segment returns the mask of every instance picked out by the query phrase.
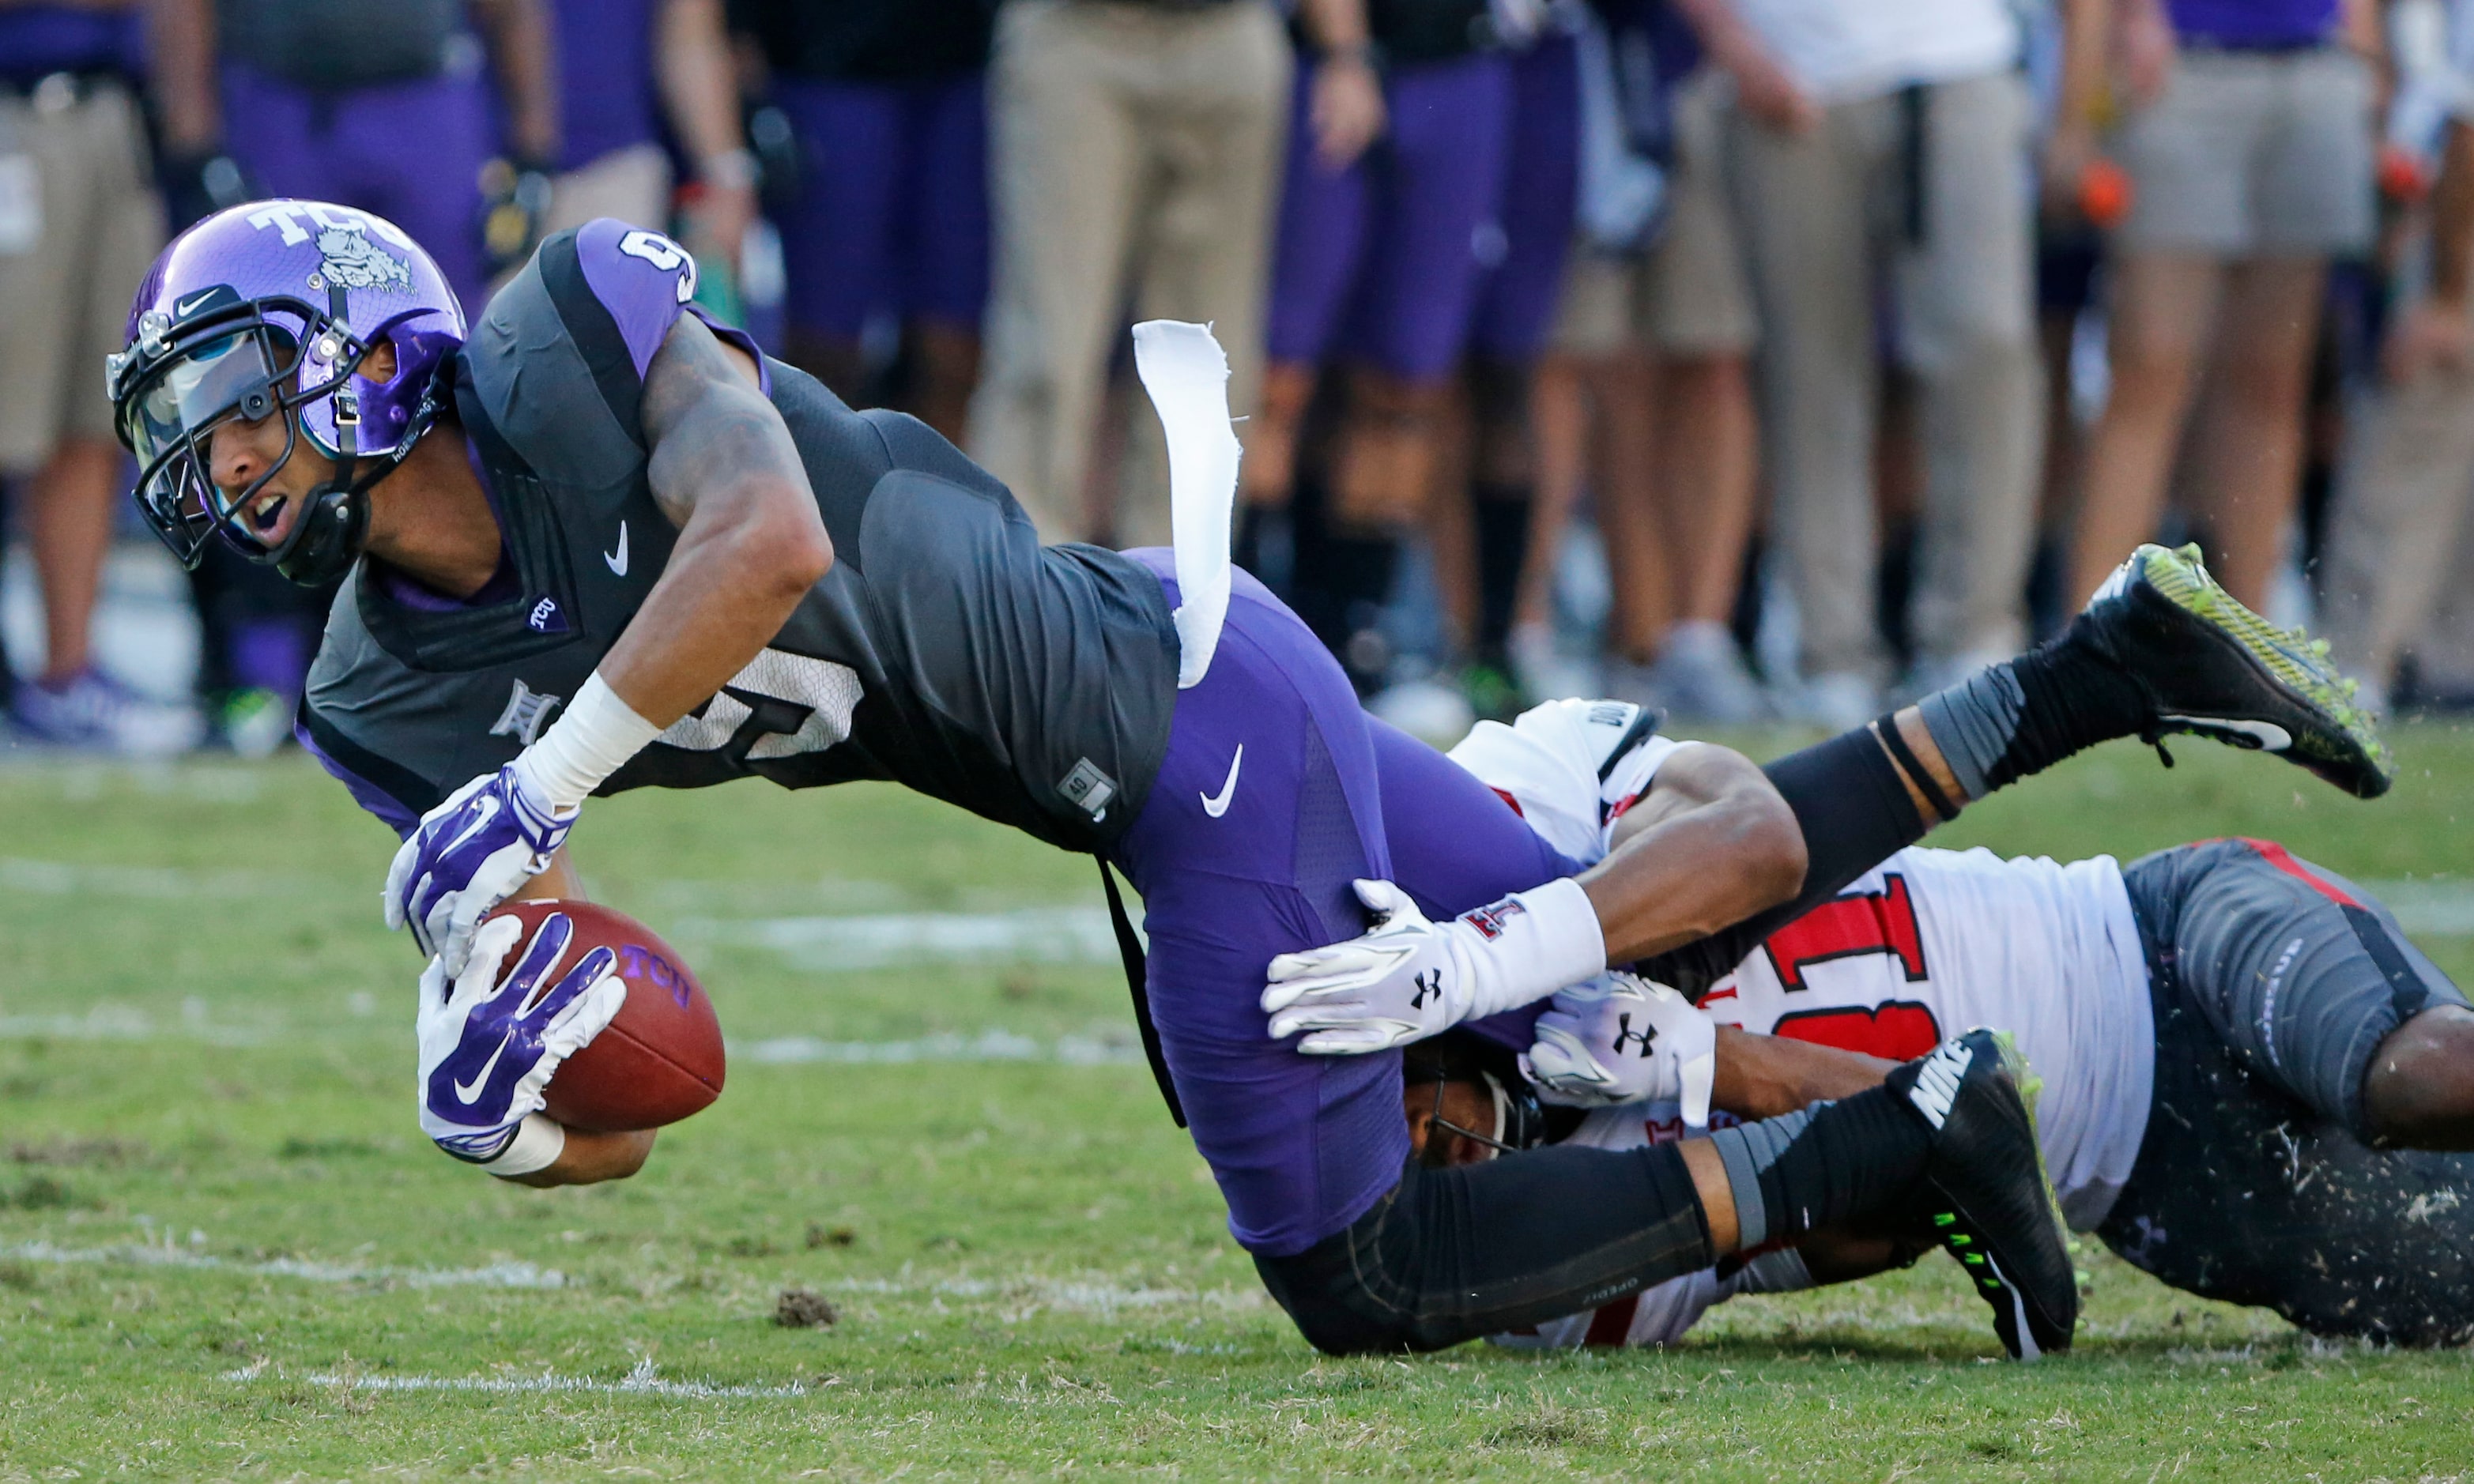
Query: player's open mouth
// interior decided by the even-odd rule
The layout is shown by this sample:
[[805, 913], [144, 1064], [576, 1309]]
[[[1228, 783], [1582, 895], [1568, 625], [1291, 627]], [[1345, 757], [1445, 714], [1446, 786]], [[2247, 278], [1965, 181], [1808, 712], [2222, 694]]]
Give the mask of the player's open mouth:
[[289, 496], [270, 491], [260, 495], [247, 510], [244, 516], [254, 535], [270, 542], [279, 532]]

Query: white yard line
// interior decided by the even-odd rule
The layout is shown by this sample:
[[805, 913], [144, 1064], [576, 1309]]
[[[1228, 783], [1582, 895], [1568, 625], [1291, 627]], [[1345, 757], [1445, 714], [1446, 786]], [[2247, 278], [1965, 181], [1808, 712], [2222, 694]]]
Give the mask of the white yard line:
[[812, 1037], [777, 1038], [728, 1046], [732, 1059], [770, 1065], [946, 1063], [1009, 1062], [1059, 1065], [1139, 1065], [1145, 1060], [1137, 1043], [1089, 1037], [1066, 1036], [1050, 1042], [1002, 1030], [989, 1030], [970, 1039], [949, 1034], [913, 1040], [882, 1041], [831, 1041]]
[[987, 913], [897, 913], [740, 919], [687, 918], [674, 924], [669, 935], [683, 944], [760, 947], [775, 952], [796, 967], [822, 971], [866, 969], [930, 964], [980, 963], [1117, 964], [1118, 947], [1107, 913], [1098, 906], [1044, 907]]
[[288, 1379], [351, 1392], [454, 1392], [493, 1394], [581, 1394], [621, 1396], [650, 1396], [678, 1400], [772, 1399], [803, 1397], [814, 1389], [803, 1381], [781, 1385], [727, 1385], [660, 1378], [652, 1361], [647, 1357], [617, 1382], [547, 1373], [527, 1376], [447, 1376], [417, 1375], [347, 1375], [322, 1371], [289, 1377], [263, 1362], [223, 1375], [224, 1381], [242, 1384]]
[[65, 1265], [114, 1264], [203, 1270], [219, 1270], [325, 1283], [386, 1283], [417, 1288], [475, 1287], [513, 1289], [556, 1289], [568, 1281], [562, 1272], [521, 1261], [506, 1261], [466, 1269], [405, 1268], [287, 1257], [245, 1262], [169, 1243], [128, 1243], [93, 1248], [65, 1248], [39, 1240], [0, 1248], [0, 1259]]

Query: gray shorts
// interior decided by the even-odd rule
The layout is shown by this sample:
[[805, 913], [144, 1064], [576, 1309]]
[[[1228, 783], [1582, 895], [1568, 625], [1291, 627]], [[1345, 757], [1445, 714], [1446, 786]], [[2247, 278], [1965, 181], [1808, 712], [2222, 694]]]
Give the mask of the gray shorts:
[[2363, 60], [2341, 47], [2280, 53], [2186, 51], [2161, 97], [2127, 118], [2111, 146], [2133, 181], [2133, 207], [2115, 236], [2127, 249], [2202, 252], [2224, 257], [2266, 255], [2317, 256], [2360, 251], [2369, 246], [2374, 223], [2374, 152], [2370, 76]]
[[2314, 1333], [2370, 1337], [2402, 1344], [2461, 1344], [2474, 1338], [2474, 1155], [2374, 1149], [2362, 1138], [2361, 1082], [2381, 1039], [2420, 1009], [2466, 1001], [2442, 973], [2408, 943], [2391, 916], [2348, 882], [2264, 842], [2225, 840], [2173, 849], [2135, 862], [2124, 874], [2150, 965], [2157, 1055], [2153, 1099], [2140, 1155], [2098, 1234], [2125, 1259], [2176, 1287], [2214, 1299], [2268, 1306]]

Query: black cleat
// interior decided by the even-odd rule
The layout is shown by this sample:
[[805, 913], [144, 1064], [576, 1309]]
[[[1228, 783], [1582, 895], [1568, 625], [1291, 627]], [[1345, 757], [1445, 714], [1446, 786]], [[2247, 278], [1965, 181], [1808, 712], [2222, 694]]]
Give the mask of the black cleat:
[[1948, 1041], [1925, 1057], [1900, 1065], [1886, 1079], [1893, 1095], [1905, 1101], [1933, 1130], [1933, 1148], [1923, 1181], [1924, 1229], [1959, 1262], [1992, 1309], [1998, 1333], [2012, 1358], [2026, 1360], [2070, 1348], [2078, 1308], [2076, 1278], [2038, 1146], [2032, 1106], [2040, 1086], [2007, 1034], [1977, 1028]]
[[2385, 793], [2393, 781], [2394, 766], [2370, 714], [2352, 704], [2357, 683], [2341, 676], [2327, 659], [2327, 645], [2297, 631], [2279, 631], [2232, 597], [2206, 571], [2195, 544], [2175, 551], [2146, 543], [2100, 587], [2078, 621], [2093, 641], [2139, 683], [2152, 710], [2142, 739], [2155, 745], [2163, 735], [2189, 732], [2243, 748], [2277, 753], [2351, 794], [2369, 800]]

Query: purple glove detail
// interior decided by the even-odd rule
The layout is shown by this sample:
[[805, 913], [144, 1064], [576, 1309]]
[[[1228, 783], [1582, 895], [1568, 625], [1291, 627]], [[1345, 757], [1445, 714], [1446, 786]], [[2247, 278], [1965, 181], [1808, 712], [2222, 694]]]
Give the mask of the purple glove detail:
[[409, 926], [423, 953], [445, 955], [449, 974], [460, 973], [471, 934], [480, 918], [546, 868], [572, 827], [578, 811], [560, 814], [536, 798], [524, 784], [515, 763], [474, 780], [426, 815], [393, 858], [386, 889], [386, 920], [390, 928]]
[[[424, 1129], [442, 1148], [462, 1158], [487, 1160], [501, 1148], [524, 1115], [539, 1106], [545, 1060], [554, 1065], [574, 1048], [559, 1032], [576, 1017], [566, 1014], [572, 1003], [609, 979], [617, 960], [608, 947], [594, 947], [545, 991], [540, 988], [564, 956], [574, 932], [570, 919], [560, 912], [546, 917], [512, 970], [484, 993], [468, 984], [424, 986], [442, 996], [439, 1005], [425, 1008], [427, 1040], [443, 1031], [455, 1037], [451, 1047], [426, 1069], [423, 1089]], [[597, 1019], [605, 1023], [618, 1007], [615, 1000]], [[473, 971], [486, 978], [485, 967], [476, 960]], [[517, 1108], [518, 1093], [525, 1091], [527, 1107]], [[454, 1015], [459, 1000], [470, 1004], [460, 1017]]]

